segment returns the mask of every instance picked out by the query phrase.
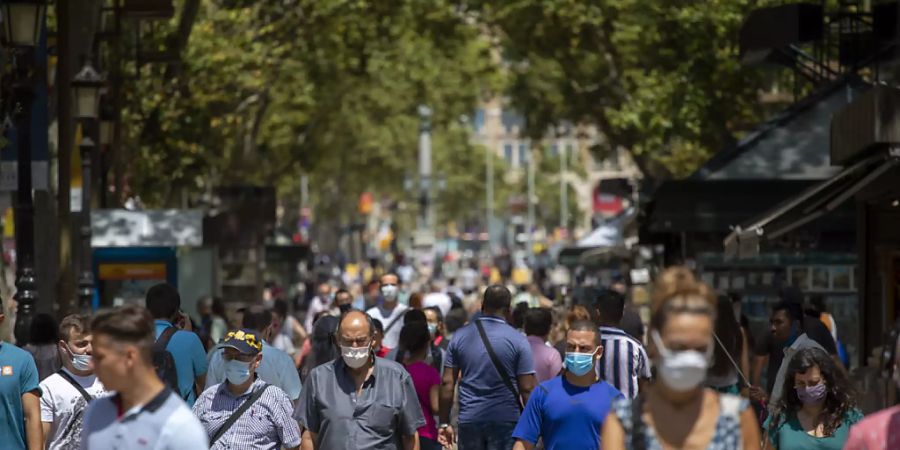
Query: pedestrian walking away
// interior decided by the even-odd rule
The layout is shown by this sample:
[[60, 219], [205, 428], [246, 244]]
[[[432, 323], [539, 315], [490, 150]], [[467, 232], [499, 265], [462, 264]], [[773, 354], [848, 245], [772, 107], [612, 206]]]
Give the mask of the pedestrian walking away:
[[450, 446], [457, 438], [455, 428], [449, 423], [451, 406], [457, 384], [459, 389], [459, 415], [458, 450], [509, 450], [514, 444], [512, 434], [523, 407], [535, 385], [535, 371], [530, 347], [526, 338], [507, 323], [505, 319], [510, 314], [511, 294], [505, 286], [493, 285], [485, 290], [483, 298], [481, 316], [457, 331], [450, 343], [443, 373], [440, 400], [440, 417], [439, 440], [443, 446]]
[[548, 340], [552, 325], [552, 313], [550, 309], [544, 308], [530, 308], [525, 315], [524, 328], [532, 353], [537, 382], [541, 383], [557, 376], [562, 368], [562, 361], [559, 352], [548, 344]]
[[674, 267], [663, 272], [655, 284], [649, 333], [653, 347], [653, 363], [657, 371], [657, 379], [648, 385], [633, 399], [625, 398], [613, 401], [612, 410], [604, 422], [602, 430], [602, 450], [660, 450], [664, 449], [757, 450], [760, 444], [759, 426], [747, 400], [737, 396], [722, 394], [702, 386], [716, 344], [713, 333], [716, 313], [715, 295], [706, 285], [697, 282], [689, 270], [681, 267]]
[[92, 358], [92, 336], [89, 317], [77, 314], [65, 317], [61, 322], [59, 328], [60, 340], [57, 347], [63, 366], [61, 370], [42, 381], [40, 385], [42, 393], [40, 403], [44, 448], [48, 450], [65, 450], [77, 448], [80, 444], [84, 415], [90, 401], [106, 393], [102, 384], [94, 373]]
[[598, 364], [598, 372], [600, 377], [618, 389], [626, 398], [633, 398], [637, 396], [641, 386], [649, 380], [651, 374], [649, 360], [644, 345], [619, 327], [625, 310], [625, 297], [617, 292], [609, 290], [603, 290], [595, 299], [593, 309], [595, 320], [599, 324], [605, 351]]
[[[300, 375], [291, 356], [271, 345], [270, 340], [276, 332], [273, 322], [273, 313], [259, 305], [254, 305], [245, 311], [242, 318], [242, 328], [254, 330], [255, 336], [261, 341], [262, 349], [262, 359], [257, 370], [260, 379], [283, 390], [293, 402], [298, 400], [301, 393]], [[224, 348], [218, 346], [209, 353], [209, 369], [205, 389], [225, 382], [227, 378], [227, 363], [224, 357]]]
[[623, 398], [622, 394], [612, 386], [598, 377], [594, 367], [604, 350], [600, 333], [592, 321], [577, 321], [570, 326], [566, 338], [566, 358], [564, 373], [540, 384], [533, 392], [513, 433], [516, 443], [512, 450], [533, 450], [540, 439], [547, 450], [597, 450], [600, 444], [600, 431], [614, 399]]
[[298, 450], [301, 441], [298, 423], [292, 418], [293, 408], [291, 400], [281, 389], [268, 383], [257, 377], [256, 372], [264, 358], [262, 351], [262, 342], [254, 330], [243, 329], [228, 332], [222, 344], [226, 369], [226, 382], [210, 387], [202, 393], [193, 407], [193, 412], [199, 419], [209, 438], [211, 449], [220, 450], [237, 448], [258, 450], [283, 448], [289, 450]]
[[382, 345], [388, 349], [394, 349], [398, 344], [400, 331], [404, 325], [403, 316], [409, 306], [398, 303], [401, 285], [398, 276], [394, 274], [386, 274], [381, 277], [381, 291], [382, 299], [381, 304], [367, 310], [366, 313], [374, 319], [380, 320], [384, 327]]
[[[42, 434], [40, 418], [40, 406], [39, 401], [42, 394], [39, 385], [38, 371], [31, 353], [7, 342], [0, 341], [0, 408], [3, 412], [0, 416], [0, 450], [37, 450], [41, 448]], [[1, 303], [0, 305], [0, 325], [5, 319]]]
[[92, 358], [96, 375], [105, 387], [117, 394], [96, 399], [90, 403], [85, 415], [80, 450], [122, 450], [145, 449], [190, 450], [208, 448], [208, 440], [204, 430], [183, 399], [160, 380], [153, 365], [152, 356], [155, 334], [153, 317], [145, 308], [133, 305], [101, 312], [90, 322], [93, 335]]
[[295, 417], [304, 430], [303, 450], [412, 450], [418, 448], [418, 429], [426, 424], [411, 377], [401, 364], [374, 356], [374, 329], [371, 317], [360, 311], [351, 311], [342, 317], [334, 338], [341, 351], [341, 357], [332, 362], [318, 366], [311, 371], [299, 405], [295, 412]]
[[167, 344], [161, 349], [169, 353], [174, 361], [177, 377], [177, 386], [170, 386], [191, 406], [195, 400], [198, 392], [202, 390], [205, 383], [207, 368], [207, 361], [205, 348], [197, 335], [192, 332], [177, 329], [174, 324], [184, 319], [181, 309], [180, 293], [174, 287], [168, 284], [162, 283], [151, 287], [146, 293], [146, 306], [155, 319], [155, 338], [158, 342], [162, 343], [168, 340]]

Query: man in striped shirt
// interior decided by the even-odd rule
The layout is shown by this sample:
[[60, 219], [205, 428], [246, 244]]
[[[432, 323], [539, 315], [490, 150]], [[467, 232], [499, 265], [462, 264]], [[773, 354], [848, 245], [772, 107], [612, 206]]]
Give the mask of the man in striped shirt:
[[626, 398], [636, 398], [640, 388], [651, 376], [650, 363], [642, 343], [622, 330], [620, 324], [624, 313], [625, 301], [624, 296], [614, 291], [607, 290], [600, 293], [594, 302], [593, 315], [602, 335], [603, 355], [597, 365], [597, 371], [600, 378], [617, 388]]

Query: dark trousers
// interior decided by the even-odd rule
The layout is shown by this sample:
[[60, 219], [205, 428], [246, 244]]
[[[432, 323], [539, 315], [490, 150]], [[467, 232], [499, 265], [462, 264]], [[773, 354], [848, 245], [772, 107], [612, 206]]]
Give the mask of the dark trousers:
[[460, 423], [458, 433], [458, 450], [511, 450], [515, 442], [512, 434], [516, 426], [516, 422], [484, 422], [482, 423]]
[[443, 450], [441, 445], [435, 440], [423, 437], [420, 436], [420, 450]]

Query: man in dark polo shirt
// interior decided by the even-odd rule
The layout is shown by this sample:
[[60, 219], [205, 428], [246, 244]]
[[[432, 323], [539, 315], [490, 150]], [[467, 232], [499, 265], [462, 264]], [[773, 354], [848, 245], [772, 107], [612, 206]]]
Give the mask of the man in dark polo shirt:
[[374, 328], [371, 317], [360, 311], [354, 310], [343, 315], [334, 339], [341, 350], [341, 358], [314, 368], [309, 375], [294, 416], [304, 430], [303, 449], [338, 450], [410, 450], [418, 448], [418, 428], [425, 425], [425, 420], [410, 376], [403, 366], [395, 362], [374, 356]]

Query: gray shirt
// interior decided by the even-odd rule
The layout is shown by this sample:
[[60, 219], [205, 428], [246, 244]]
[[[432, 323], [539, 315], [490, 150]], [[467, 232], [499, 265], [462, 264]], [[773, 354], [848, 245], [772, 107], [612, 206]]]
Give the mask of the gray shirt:
[[318, 434], [316, 448], [334, 450], [402, 450], [401, 436], [411, 436], [426, 423], [410, 375], [400, 364], [376, 357], [372, 375], [364, 382], [361, 394], [357, 397], [355, 384], [341, 357], [333, 361], [316, 367], [310, 373], [298, 407], [295, 411], [295, 417], [303, 428]]
[[119, 395], [96, 399], [90, 403], [85, 416], [82, 434], [81, 450], [113, 449], [130, 450], [188, 450], [208, 448], [207, 436], [197, 419], [182, 399], [167, 387], [148, 403], [120, 413], [121, 405]]

